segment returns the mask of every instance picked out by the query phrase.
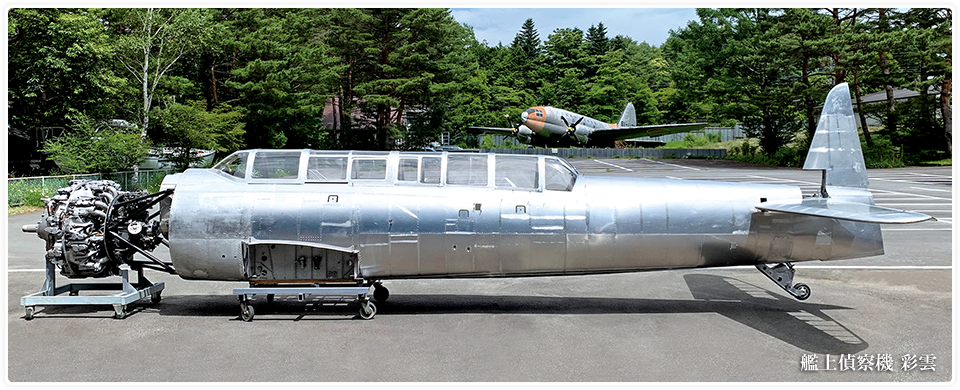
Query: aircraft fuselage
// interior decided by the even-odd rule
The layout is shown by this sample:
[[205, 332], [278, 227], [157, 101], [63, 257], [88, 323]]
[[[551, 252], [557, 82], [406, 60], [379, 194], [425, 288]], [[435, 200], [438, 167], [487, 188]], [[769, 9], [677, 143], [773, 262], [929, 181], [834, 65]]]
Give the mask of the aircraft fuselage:
[[[800, 188], [792, 186], [666, 179], [583, 176], [556, 157], [451, 153], [316, 152], [305, 151], [241, 151], [255, 162], [243, 165], [245, 179], [221, 169], [190, 169], [163, 184], [176, 189], [168, 215], [171, 257], [178, 273], [188, 279], [244, 280], [269, 279], [280, 269], [309, 271], [309, 246], [357, 254], [362, 278], [375, 279], [422, 277], [496, 277], [623, 272], [662, 269], [723, 266], [782, 261], [830, 260], [883, 254], [879, 225], [791, 214], [761, 212], [755, 206], [760, 203], [800, 201]], [[258, 159], [277, 161], [279, 152], [300, 160], [290, 165], [301, 168], [282, 178], [257, 177]], [[315, 158], [344, 159], [343, 178], [315, 176], [310, 170]], [[360, 171], [373, 166], [374, 179]], [[433, 178], [433, 162], [439, 168]], [[566, 174], [573, 176], [568, 187]], [[473, 170], [465, 174], [458, 167]]]

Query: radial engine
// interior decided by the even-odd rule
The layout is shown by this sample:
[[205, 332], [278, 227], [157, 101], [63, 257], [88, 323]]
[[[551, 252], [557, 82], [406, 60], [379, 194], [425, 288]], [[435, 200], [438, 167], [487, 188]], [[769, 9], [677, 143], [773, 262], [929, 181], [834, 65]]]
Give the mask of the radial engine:
[[[154, 207], [172, 194], [172, 190], [161, 191], [153, 194], [143, 191], [121, 191], [118, 183], [108, 180], [72, 180], [53, 197], [45, 199], [45, 210], [37, 225], [25, 225], [22, 230], [35, 233], [46, 242], [46, 260], [59, 268], [61, 274], [69, 278], [104, 277], [118, 275], [120, 264], [127, 264], [136, 269], [148, 268], [174, 273], [171, 264], [161, 261], [151, 253], [159, 244], [168, 245], [167, 237], [162, 234], [159, 207]], [[134, 259], [134, 253], [141, 253], [147, 260]]]

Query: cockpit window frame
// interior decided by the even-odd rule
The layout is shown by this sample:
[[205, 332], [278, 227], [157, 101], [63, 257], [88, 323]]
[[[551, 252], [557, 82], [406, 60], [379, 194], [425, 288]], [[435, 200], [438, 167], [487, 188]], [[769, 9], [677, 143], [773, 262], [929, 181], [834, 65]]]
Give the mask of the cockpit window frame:
[[[246, 180], [249, 176], [249, 171], [250, 167], [249, 160], [250, 151], [238, 151], [227, 156], [211, 168], [215, 171], [234, 180]], [[244, 167], [243, 172], [235, 171], [232, 174], [225, 171], [225, 165], [235, 158], [243, 158], [244, 162]], [[235, 173], [241, 173], [240, 177]]]
[[[543, 163], [543, 190], [548, 191], [568, 192], [572, 191], [576, 184], [579, 177], [579, 172], [570, 164], [563, 159], [552, 156], [544, 156]], [[552, 189], [548, 187], [548, 162], [556, 160], [559, 166], [565, 168], [572, 176], [569, 184], [566, 189]]]

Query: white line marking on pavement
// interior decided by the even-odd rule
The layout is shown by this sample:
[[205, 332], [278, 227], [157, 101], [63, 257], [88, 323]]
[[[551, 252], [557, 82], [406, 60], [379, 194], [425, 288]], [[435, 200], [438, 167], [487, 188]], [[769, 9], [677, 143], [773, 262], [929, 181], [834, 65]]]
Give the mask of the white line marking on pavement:
[[882, 232], [895, 231], [953, 231], [953, 228], [882, 228]]
[[624, 170], [631, 172], [635, 172], [634, 171], [633, 169], [630, 169], [614, 164], [598, 160], [592, 160], [598, 163], [604, 164], [610, 166], [611, 166]]
[[[951, 270], [953, 266], [867, 266], [845, 265], [811, 265], [795, 264], [794, 268], [815, 269], [844, 269], [867, 270]], [[734, 269], [755, 269], [754, 266], [739, 265], [737, 266], [711, 268], [711, 270]]]
[[946, 192], [950, 193], [954, 192], [952, 190], [934, 189], [925, 188], [917, 187], [909, 187], [912, 189], [923, 190], [927, 191]]
[[648, 158], [643, 158], [643, 160], [660, 164], [677, 167], [687, 169], [698, 171], [702, 170], [698, 168], [689, 167], [675, 164], [668, 163], [652, 160]]
[[8, 269], [8, 272], [43, 272], [46, 270], [44, 269]]

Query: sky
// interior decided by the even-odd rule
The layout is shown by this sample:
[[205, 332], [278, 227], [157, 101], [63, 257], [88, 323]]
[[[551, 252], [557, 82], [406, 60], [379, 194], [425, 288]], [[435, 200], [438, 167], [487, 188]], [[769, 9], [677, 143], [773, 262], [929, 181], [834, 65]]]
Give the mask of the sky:
[[578, 28], [585, 32], [591, 26], [602, 22], [607, 29], [607, 37], [611, 38], [617, 35], [625, 35], [638, 42], [646, 42], [651, 45], [658, 46], [662, 45], [669, 35], [669, 30], [686, 26], [689, 21], [698, 19], [694, 8], [452, 8], [452, 14], [457, 21], [472, 26], [478, 42], [486, 41], [492, 47], [501, 41], [505, 46], [511, 44], [526, 19], [532, 18], [539, 35], [541, 42], [546, 41], [551, 33], [558, 28]]

